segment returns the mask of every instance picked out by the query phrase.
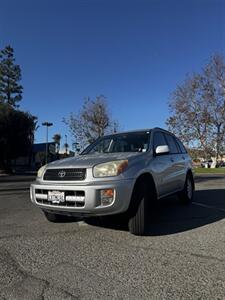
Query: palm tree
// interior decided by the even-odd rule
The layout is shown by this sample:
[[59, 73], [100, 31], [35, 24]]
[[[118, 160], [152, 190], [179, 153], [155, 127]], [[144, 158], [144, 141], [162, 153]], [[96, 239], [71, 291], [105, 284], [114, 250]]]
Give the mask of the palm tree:
[[52, 137], [54, 138], [52, 138], [56, 145], [56, 152], [58, 155], [60, 148], [61, 135], [58, 133], [57, 133]]

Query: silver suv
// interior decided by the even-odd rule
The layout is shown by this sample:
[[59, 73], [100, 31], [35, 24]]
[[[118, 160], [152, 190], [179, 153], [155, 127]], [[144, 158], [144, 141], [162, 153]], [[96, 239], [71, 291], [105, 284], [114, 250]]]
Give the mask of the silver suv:
[[181, 141], [169, 132], [159, 128], [141, 130], [110, 135], [100, 138], [95, 142], [87, 147], [79, 156], [52, 162], [39, 169], [36, 180], [30, 187], [31, 201], [43, 210], [48, 220], [52, 222], [60, 221], [63, 216], [80, 216], [84, 217], [95, 216], [103, 216], [117, 214], [123, 214], [127, 219], [130, 232], [137, 235], [145, 235], [147, 222], [149, 217], [149, 210], [156, 199], [177, 193], [184, 203], [190, 203], [193, 197], [194, 183], [191, 159]]

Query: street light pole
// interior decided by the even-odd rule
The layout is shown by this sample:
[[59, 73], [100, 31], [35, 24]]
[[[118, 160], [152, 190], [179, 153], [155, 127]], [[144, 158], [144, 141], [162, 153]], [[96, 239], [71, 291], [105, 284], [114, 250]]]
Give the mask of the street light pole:
[[65, 135], [65, 141], [66, 141], [65, 145], [66, 155], [67, 155], [68, 148], [67, 139], [67, 135]]
[[45, 126], [46, 126], [46, 144], [45, 159], [45, 164], [49, 163], [48, 162], [48, 127], [52, 126], [54, 124], [49, 122], [45, 121], [47, 122], [43, 122], [42, 125]]

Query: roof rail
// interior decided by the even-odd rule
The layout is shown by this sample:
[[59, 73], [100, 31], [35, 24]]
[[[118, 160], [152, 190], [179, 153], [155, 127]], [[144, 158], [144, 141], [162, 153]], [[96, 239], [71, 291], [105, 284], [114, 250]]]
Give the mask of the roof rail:
[[152, 129], [157, 129], [165, 131], [167, 131], [167, 130], [159, 127], [155, 127]]

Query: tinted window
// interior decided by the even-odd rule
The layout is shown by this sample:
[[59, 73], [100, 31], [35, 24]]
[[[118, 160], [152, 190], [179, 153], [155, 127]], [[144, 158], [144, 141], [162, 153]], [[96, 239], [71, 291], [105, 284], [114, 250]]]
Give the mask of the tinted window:
[[176, 138], [176, 142], [177, 142], [180, 148], [182, 153], [187, 153], [186, 149], [182, 143], [178, 138]]
[[178, 146], [176, 143], [174, 138], [172, 138], [174, 137], [168, 134], [166, 134], [166, 137], [167, 141], [170, 151], [171, 154], [175, 154], [180, 153]]
[[163, 134], [164, 133], [158, 132], [157, 131], [154, 135], [153, 143], [154, 147], [154, 151], [156, 150], [157, 146], [167, 145], [167, 143]]

